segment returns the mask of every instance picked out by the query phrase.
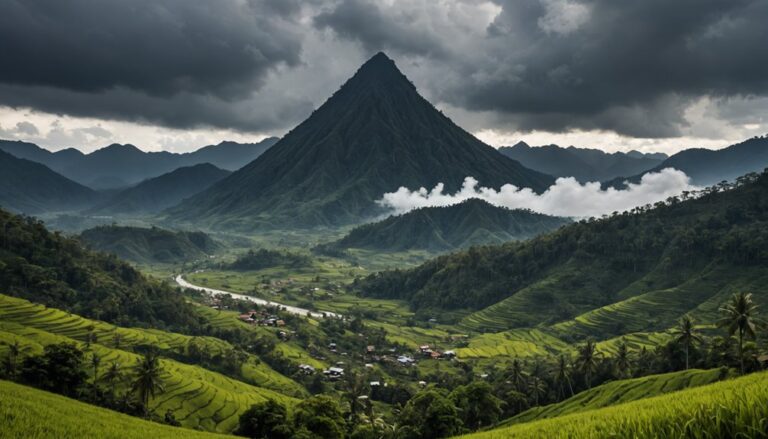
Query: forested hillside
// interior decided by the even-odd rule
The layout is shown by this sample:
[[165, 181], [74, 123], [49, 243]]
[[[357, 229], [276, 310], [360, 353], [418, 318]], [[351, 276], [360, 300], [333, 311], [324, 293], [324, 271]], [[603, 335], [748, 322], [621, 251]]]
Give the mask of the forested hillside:
[[[411, 270], [396, 270], [374, 274], [356, 283], [356, 290], [363, 296], [406, 299], [414, 309], [433, 308], [478, 310], [489, 306], [497, 320], [495, 324], [484, 318], [476, 319], [473, 326], [480, 329], [489, 323], [497, 329], [563, 320], [606, 305], [644, 294], [655, 294], [667, 300], [676, 300], [681, 307], [693, 307], [709, 299], [723, 288], [726, 279], [742, 274], [739, 284], [760, 289], [756, 294], [768, 293], [760, 283], [749, 283], [763, 276], [768, 256], [768, 173], [743, 177], [734, 186], [720, 185], [695, 194], [685, 193], [680, 197], [601, 219], [584, 220], [526, 242], [474, 248], [458, 253], [437, 258]], [[687, 288], [664, 291], [695, 282], [694, 296]]]
[[42, 222], [33, 218], [15, 215], [0, 209], [0, 283], [3, 287], [3, 293], [24, 298], [35, 302], [123, 325], [148, 325], [181, 329], [195, 328], [200, 324], [178, 290], [145, 276], [126, 263], [113, 256], [86, 250], [79, 241], [48, 231]]
[[570, 220], [518, 209], [514, 210], [495, 206], [478, 199], [471, 199], [459, 204], [443, 207], [428, 207], [415, 210], [401, 215], [392, 216], [384, 220], [357, 227], [340, 240], [321, 246], [317, 250], [328, 252], [339, 251], [349, 248], [359, 248], [383, 251], [404, 251], [414, 249], [422, 249], [440, 252], [482, 244], [500, 243], [507, 241], [527, 239], [555, 229], [570, 222]]
[[220, 249], [220, 245], [206, 234], [202, 232], [172, 231], [155, 227], [147, 228], [120, 226], [111, 225], [97, 227], [83, 231], [79, 238], [90, 247], [96, 250], [114, 254], [121, 258], [138, 263], [175, 263], [205, 258]]

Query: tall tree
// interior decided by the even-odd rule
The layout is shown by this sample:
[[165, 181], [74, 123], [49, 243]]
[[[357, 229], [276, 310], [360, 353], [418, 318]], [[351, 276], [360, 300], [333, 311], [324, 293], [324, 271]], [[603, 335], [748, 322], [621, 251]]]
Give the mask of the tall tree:
[[465, 426], [474, 429], [478, 429], [482, 427], [492, 425], [497, 422], [502, 412], [501, 404], [503, 402], [495, 396], [490, 385], [483, 381], [473, 381], [472, 383], [455, 388], [449, 396], [459, 411], [459, 415]]
[[624, 378], [628, 377], [631, 373], [631, 361], [627, 343], [623, 338], [619, 344], [617, 350], [616, 356], [614, 358], [614, 366], [617, 372], [618, 378]]
[[523, 370], [522, 365], [519, 359], [515, 358], [512, 363], [512, 365], [507, 373], [508, 377], [507, 378], [511, 383], [516, 391], [521, 392], [525, 392], [526, 388], [526, 379], [525, 374]]
[[283, 404], [271, 399], [253, 405], [240, 416], [238, 428], [234, 434], [251, 438], [286, 439], [292, 437], [292, 430], [288, 418], [287, 408]]
[[718, 326], [725, 327], [731, 336], [737, 333], [738, 341], [738, 352], [741, 374], [744, 374], [744, 363], [743, 348], [744, 338], [747, 337], [754, 339], [756, 336], [756, 329], [757, 321], [755, 317], [757, 306], [752, 299], [752, 293], [734, 293], [729, 302], [720, 308], [723, 317], [718, 321]]
[[577, 366], [580, 372], [584, 375], [585, 383], [588, 389], [590, 389], [593, 375], [597, 372], [598, 366], [598, 360], [599, 354], [596, 349], [596, 343], [592, 340], [587, 340], [585, 344], [580, 347], [578, 351], [578, 355]]
[[18, 340], [15, 340], [14, 343], [10, 344], [9, 345], [5, 366], [5, 371], [8, 377], [13, 378], [17, 374], [18, 370], [18, 360], [21, 350], [20, 345]]
[[101, 362], [101, 358], [97, 353], [93, 352], [91, 356], [91, 365], [93, 369], [93, 381], [94, 385], [95, 385], [98, 379], [98, 370]]
[[141, 360], [135, 368], [135, 379], [132, 386], [132, 391], [136, 393], [145, 410], [145, 414], [148, 413], [148, 409], [150, 398], [155, 396], [159, 392], [164, 391], [163, 382], [161, 376], [162, 371], [157, 354], [153, 352], [148, 352]]
[[696, 332], [692, 318], [688, 315], [684, 315], [679, 322], [677, 330], [677, 335], [675, 339], [676, 343], [683, 346], [685, 355], [685, 370], [689, 370], [689, 359], [690, 349], [694, 343], [702, 343], [703, 339]]
[[565, 355], [561, 354], [559, 357], [554, 370], [554, 383], [558, 386], [560, 399], [565, 399], [566, 397], [565, 386], [567, 386], [572, 397], [574, 394], [571, 376], [571, 363]]

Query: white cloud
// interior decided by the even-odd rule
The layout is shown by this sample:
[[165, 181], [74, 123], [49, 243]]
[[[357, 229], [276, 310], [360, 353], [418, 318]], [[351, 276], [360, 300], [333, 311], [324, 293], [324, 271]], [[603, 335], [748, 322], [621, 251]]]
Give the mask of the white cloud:
[[571, 1], [565, 0], [541, 0], [544, 6], [546, 11], [545, 15], [539, 18], [537, 24], [544, 31], [548, 33], [555, 33], [565, 35], [575, 31], [589, 20], [589, 9], [586, 5]]
[[621, 212], [640, 206], [657, 202], [686, 191], [698, 189], [690, 184], [690, 178], [683, 172], [669, 167], [659, 172], [646, 174], [638, 184], [630, 184], [624, 191], [611, 188], [603, 190], [598, 182], [581, 184], [571, 177], [557, 179], [555, 184], [542, 194], [537, 194], [528, 188], [519, 188], [510, 184], [504, 185], [498, 191], [492, 188], [478, 187], [478, 181], [472, 177], [466, 178], [461, 189], [453, 195], [444, 193], [444, 184], [440, 183], [430, 191], [424, 188], [412, 191], [403, 186], [395, 192], [385, 194], [377, 203], [391, 209], [397, 214], [423, 207], [447, 206], [459, 203], [471, 198], [479, 198], [497, 206], [512, 208], [526, 208], [538, 212], [556, 216], [583, 217], [599, 216], [617, 211]]

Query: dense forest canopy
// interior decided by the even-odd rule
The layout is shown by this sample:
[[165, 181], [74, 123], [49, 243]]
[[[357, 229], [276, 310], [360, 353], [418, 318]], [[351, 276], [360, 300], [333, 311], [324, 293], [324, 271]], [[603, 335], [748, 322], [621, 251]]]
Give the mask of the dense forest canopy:
[[79, 241], [48, 231], [42, 222], [34, 218], [15, 215], [0, 209], [0, 285], [4, 285], [3, 293], [20, 297], [49, 306], [64, 309], [78, 314], [103, 320], [126, 326], [144, 325], [173, 328], [182, 330], [191, 329], [199, 324], [179, 290], [171, 287], [160, 281], [146, 277], [128, 264], [114, 256], [87, 250]]

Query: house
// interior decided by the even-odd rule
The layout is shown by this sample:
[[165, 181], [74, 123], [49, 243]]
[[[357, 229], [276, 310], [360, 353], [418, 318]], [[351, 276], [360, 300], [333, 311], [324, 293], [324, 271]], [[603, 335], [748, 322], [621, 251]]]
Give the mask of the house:
[[371, 345], [368, 345], [366, 348], [366, 353], [371, 354], [375, 352], [375, 346]]
[[310, 375], [315, 374], [316, 370], [313, 366], [305, 364], [300, 364], [298, 367], [301, 373], [305, 374], [306, 375]]
[[443, 357], [447, 359], [451, 359], [456, 357], [456, 355], [455, 351], [451, 350], [449, 350], [444, 352], [443, 353]]
[[238, 316], [238, 319], [244, 322], [249, 323], [253, 323], [254, 321], [254, 320], [251, 315], [252, 314], [247, 314], [242, 314]]
[[400, 356], [396, 359], [398, 363], [404, 366], [409, 366], [415, 363], [415, 361], [413, 358], [406, 356]]
[[430, 358], [436, 360], [442, 358], [442, 353], [441, 353], [438, 351], [432, 351], [430, 354]]
[[323, 374], [327, 376], [329, 380], [337, 380], [344, 376], [344, 369], [337, 367], [331, 367], [323, 371]]
[[380, 381], [372, 381], [368, 384], [372, 387], [379, 387], [381, 385]]

